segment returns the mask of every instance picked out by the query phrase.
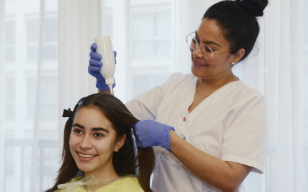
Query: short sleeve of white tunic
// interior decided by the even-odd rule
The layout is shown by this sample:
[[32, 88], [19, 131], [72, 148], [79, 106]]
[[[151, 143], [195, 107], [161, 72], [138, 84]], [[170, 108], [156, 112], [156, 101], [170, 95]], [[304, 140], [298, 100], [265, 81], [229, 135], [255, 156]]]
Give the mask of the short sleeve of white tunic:
[[[220, 88], [199, 104], [192, 112], [188, 113], [188, 107], [192, 104], [194, 97], [197, 78], [191, 74], [184, 75], [180, 73], [175, 73], [163, 84], [143, 93], [125, 105], [139, 120], [152, 119], [174, 127], [177, 134], [197, 148], [224, 161], [230, 161], [235, 162], [253, 167], [254, 172], [262, 173], [265, 156], [266, 135], [265, 116], [265, 106], [264, 97], [257, 91], [252, 89], [241, 81], [234, 81]], [[199, 180], [200, 186], [195, 176], [170, 153], [166, 150], [160, 147], [155, 147], [156, 167], [154, 174], [153, 187], [156, 182], [165, 187], [158, 189], [164, 191], [182, 191], [186, 190], [203, 191], [210, 191], [209, 186], [205, 183]], [[191, 181], [192, 188], [186, 188], [180, 183], [186, 183]], [[186, 181], [190, 175], [192, 179]]]

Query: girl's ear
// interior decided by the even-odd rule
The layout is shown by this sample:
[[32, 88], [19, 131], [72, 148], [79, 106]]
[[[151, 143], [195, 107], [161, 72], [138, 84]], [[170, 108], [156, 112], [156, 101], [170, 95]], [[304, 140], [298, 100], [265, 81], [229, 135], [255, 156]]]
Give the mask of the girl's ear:
[[116, 152], [118, 152], [120, 148], [124, 145], [126, 138], [126, 134], [123, 134], [123, 136], [119, 137], [116, 142], [116, 144], [114, 150]]

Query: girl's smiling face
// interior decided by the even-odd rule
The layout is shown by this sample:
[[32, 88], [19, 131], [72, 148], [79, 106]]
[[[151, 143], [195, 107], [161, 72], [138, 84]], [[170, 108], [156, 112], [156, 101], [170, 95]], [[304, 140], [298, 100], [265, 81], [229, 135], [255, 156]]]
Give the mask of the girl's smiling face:
[[75, 161], [78, 168], [85, 173], [85, 176], [92, 175], [99, 175], [99, 174], [114, 170], [112, 160], [114, 151], [116, 151], [124, 144], [123, 137], [119, 141], [117, 138], [117, 134], [113, 127], [111, 123], [103, 114], [98, 108], [94, 107], [83, 107], [76, 112], [73, 124], [69, 142], [70, 148], [71, 153]]

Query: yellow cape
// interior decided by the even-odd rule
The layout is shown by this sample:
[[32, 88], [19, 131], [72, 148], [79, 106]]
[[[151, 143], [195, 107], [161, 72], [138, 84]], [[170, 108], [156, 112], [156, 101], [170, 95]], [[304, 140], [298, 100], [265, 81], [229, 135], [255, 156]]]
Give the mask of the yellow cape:
[[[131, 176], [127, 176], [114, 182], [96, 190], [95, 192], [144, 192], [144, 191], [140, 185], [139, 180], [137, 177]], [[87, 190], [82, 187], [82, 186], [79, 185], [75, 187], [73, 191], [76, 192], [88, 192]], [[56, 191], [57, 192], [71, 192], [71, 190], [68, 191], [67, 189], [61, 189]], [[81, 177], [77, 177], [75, 178], [74, 178], [68, 183], [72, 183], [79, 180], [78, 179]]]

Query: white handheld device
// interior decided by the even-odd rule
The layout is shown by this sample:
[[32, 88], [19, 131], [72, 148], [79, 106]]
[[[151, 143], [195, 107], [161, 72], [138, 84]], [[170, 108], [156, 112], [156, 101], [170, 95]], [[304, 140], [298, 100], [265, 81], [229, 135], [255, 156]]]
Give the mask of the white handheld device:
[[110, 36], [103, 36], [95, 38], [95, 42], [97, 45], [97, 52], [102, 55], [102, 61], [103, 65], [101, 69], [101, 73], [102, 75], [105, 79], [105, 81], [109, 88], [110, 88], [111, 94], [113, 94], [113, 85], [115, 81], [114, 82], [115, 64], [114, 54], [113, 50]]

